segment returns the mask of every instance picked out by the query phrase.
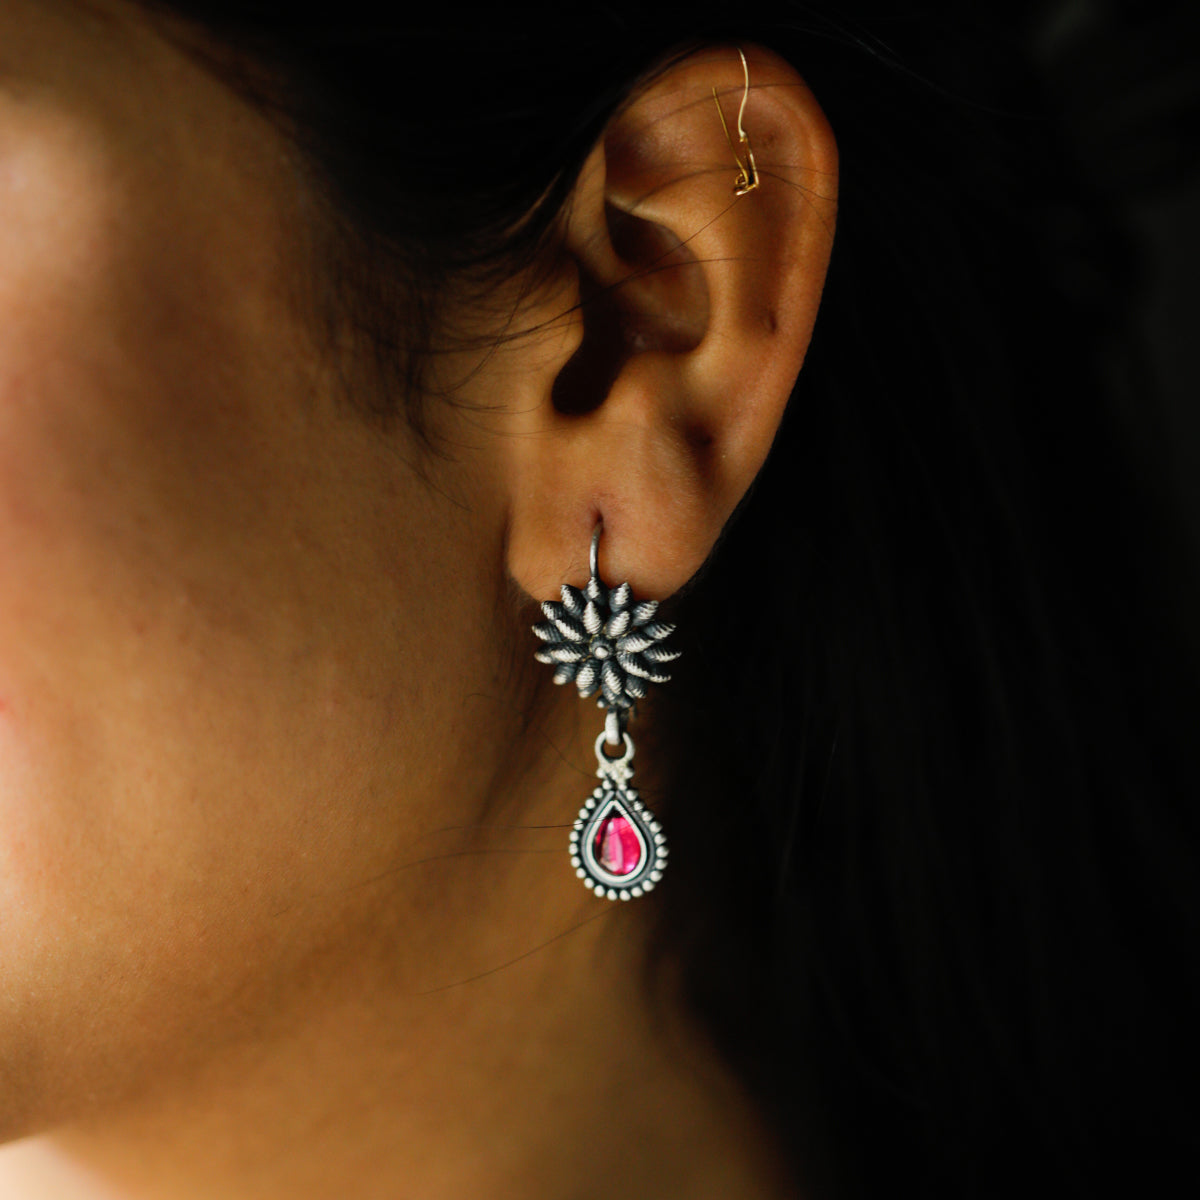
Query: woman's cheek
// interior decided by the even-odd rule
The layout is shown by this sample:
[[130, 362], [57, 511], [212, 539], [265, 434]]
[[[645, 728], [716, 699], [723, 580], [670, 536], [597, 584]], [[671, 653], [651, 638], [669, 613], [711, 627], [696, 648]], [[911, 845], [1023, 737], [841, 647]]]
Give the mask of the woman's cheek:
[[[86, 976], [89, 945], [121, 960], [120, 947], [146, 949], [143, 971], [170, 966], [149, 949], [187, 942], [162, 913], [216, 914], [237, 865], [236, 850], [227, 851], [224, 879], [216, 851], [224, 803], [233, 804], [240, 745], [220, 735], [221, 708], [232, 724], [254, 697], [254, 655], [248, 639], [219, 633], [239, 625], [235, 587], [207, 565], [221, 560], [220, 537], [240, 489], [263, 471], [230, 472], [218, 452], [236, 408], [227, 391], [214, 419], [204, 420], [204, 383], [184, 356], [188, 331], [166, 311], [164, 288], [191, 286], [180, 254], [191, 244], [145, 210], [161, 200], [84, 117], [66, 118], [49, 107], [0, 105], [0, 697], [0, 956], [10, 987], [26, 971], [59, 982], [41, 997], [46, 1005], [67, 994], [65, 978]], [[192, 352], [227, 363], [235, 352], [192, 328]]]

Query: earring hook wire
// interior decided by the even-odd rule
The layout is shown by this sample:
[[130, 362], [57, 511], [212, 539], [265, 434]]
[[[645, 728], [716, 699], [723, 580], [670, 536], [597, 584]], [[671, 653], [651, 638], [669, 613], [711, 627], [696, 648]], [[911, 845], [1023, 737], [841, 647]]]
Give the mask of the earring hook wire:
[[599, 578], [598, 567], [598, 547], [603, 525], [602, 519], [595, 524], [590, 546], [589, 559], [590, 573], [593, 578]]
[[748, 65], [744, 52], [738, 46], [738, 51], [744, 71], [744, 89], [738, 113], [737, 124], [738, 140], [745, 149], [748, 162], [744, 164], [735, 145], [724, 115], [717, 88], [713, 86], [712, 91], [723, 130], [733, 153], [738, 170], [734, 185], [734, 194], [740, 197], [759, 186], [759, 178], [754, 154], [744, 127], [743, 121], [750, 89]]

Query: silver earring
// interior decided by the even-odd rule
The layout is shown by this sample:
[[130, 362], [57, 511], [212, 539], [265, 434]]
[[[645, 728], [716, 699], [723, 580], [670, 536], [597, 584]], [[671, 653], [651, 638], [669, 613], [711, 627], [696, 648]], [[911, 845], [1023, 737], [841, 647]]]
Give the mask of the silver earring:
[[[623, 901], [649, 892], [661, 878], [667, 859], [666, 840], [660, 825], [630, 786], [634, 747], [625, 725], [650, 682], [661, 683], [670, 679], [660, 665], [679, 657], [681, 653], [662, 644], [676, 626], [654, 620], [658, 601], [635, 602], [628, 581], [610, 590], [599, 580], [598, 547], [603, 524], [599, 521], [593, 533], [590, 550], [590, 579], [583, 591], [565, 583], [561, 588], [562, 602], [541, 602], [542, 611], [548, 620], [531, 627], [543, 644], [535, 654], [536, 660], [555, 666], [555, 684], [575, 683], [582, 698], [601, 691], [596, 705], [607, 710], [605, 727], [594, 742], [601, 782], [580, 810], [570, 837], [570, 856], [577, 875], [596, 895]], [[621, 756], [610, 759], [601, 746], [606, 741], [624, 746]]]

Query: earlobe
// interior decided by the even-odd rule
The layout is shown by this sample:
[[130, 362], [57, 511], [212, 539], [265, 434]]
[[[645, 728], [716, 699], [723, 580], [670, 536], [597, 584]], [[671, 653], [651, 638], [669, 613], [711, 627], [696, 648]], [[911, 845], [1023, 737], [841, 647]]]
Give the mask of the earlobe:
[[[698, 571], [766, 458], [809, 345], [830, 254], [836, 209], [837, 153], [833, 134], [815, 98], [788, 63], [762, 48], [745, 47], [751, 86], [746, 94], [738, 49], [727, 46], [697, 53], [671, 67], [627, 103], [590, 156], [564, 215], [564, 247], [578, 267], [580, 338], [537, 403], [517, 416], [519, 436], [510, 440], [511, 497], [508, 564], [511, 577], [536, 600], [554, 594], [564, 581], [580, 585], [586, 580], [586, 547], [598, 518], [605, 526], [603, 576], [626, 581], [644, 598], [666, 598]], [[745, 191], [747, 162], [735, 119], [745, 94], [744, 124], [760, 185]]]

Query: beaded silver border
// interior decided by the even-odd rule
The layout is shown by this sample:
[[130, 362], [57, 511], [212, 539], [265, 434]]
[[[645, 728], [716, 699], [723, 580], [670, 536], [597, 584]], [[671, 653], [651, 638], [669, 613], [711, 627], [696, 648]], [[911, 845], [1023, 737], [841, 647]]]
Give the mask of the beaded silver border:
[[[596, 895], [612, 900], [627, 900], [649, 893], [661, 879], [668, 855], [666, 840], [660, 824], [639, 798], [636, 790], [606, 780], [606, 785], [597, 787], [581, 809], [573, 827], [570, 840], [570, 856], [577, 875]], [[643, 861], [640, 869], [631, 875], [617, 876], [610, 873], [596, 860], [594, 852], [595, 830], [615, 806], [628, 819], [643, 849]]]

